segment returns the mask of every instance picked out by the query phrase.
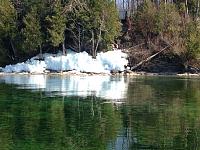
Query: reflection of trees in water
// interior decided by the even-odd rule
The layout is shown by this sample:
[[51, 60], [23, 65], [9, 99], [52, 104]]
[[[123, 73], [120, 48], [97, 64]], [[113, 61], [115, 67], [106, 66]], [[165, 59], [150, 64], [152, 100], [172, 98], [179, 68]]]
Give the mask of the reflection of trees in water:
[[125, 116], [123, 122], [125, 126], [129, 126], [131, 129], [131, 133], [137, 140], [131, 143], [132, 145], [131, 149], [142, 149], [146, 148], [153, 149], [172, 149], [176, 148], [185, 149], [198, 149], [200, 142], [199, 138], [200, 134], [200, 83], [198, 79], [194, 79], [156, 78], [148, 78], [144, 79], [136, 79], [130, 83], [128, 91], [128, 95], [129, 97], [127, 101], [128, 104], [122, 107], [122, 115]]
[[40, 93], [37, 92], [33, 93], [23, 90], [12, 89], [12, 87], [5, 85], [1, 85], [0, 89], [3, 94], [0, 95], [0, 110], [1, 108], [0, 117], [1, 120], [0, 125], [0, 149], [71, 149], [76, 150], [85, 149], [106, 149], [108, 143], [116, 138], [118, 131], [121, 126], [120, 114], [115, 110], [112, 104], [107, 103], [103, 103], [103, 100], [99, 99], [97, 101], [95, 97], [90, 97], [83, 99], [76, 97], [57, 97], [49, 98], [41, 97]]
[[131, 79], [128, 90], [126, 103], [121, 105], [115, 106], [95, 97], [80, 98], [78, 97], [59, 97], [45, 98], [42, 92], [28, 92], [28, 90], [17, 90], [13, 87], [4, 84], [0, 84], [0, 136], [0, 149], [71, 149], [75, 150], [86, 149], [104, 149], [108, 148], [123, 149], [176, 149], [198, 149], [200, 142], [198, 137], [200, 137], [200, 82], [196, 79], [184, 79], [162, 78], [138, 78]]

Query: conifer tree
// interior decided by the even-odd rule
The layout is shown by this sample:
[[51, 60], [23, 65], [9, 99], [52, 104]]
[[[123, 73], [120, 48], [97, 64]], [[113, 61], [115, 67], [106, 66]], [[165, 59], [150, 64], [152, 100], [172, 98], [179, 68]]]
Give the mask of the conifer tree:
[[66, 27], [66, 18], [64, 14], [62, 14], [62, 7], [60, 2], [58, 0], [54, 5], [52, 9], [52, 14], [47, 16], [46, 19], [47, 25], [48, 37], [47, 41], [48, 40], [52, 46], [56, 47], [60, 46], [59, 45], [64, 43], [65, 35], [64, 35]]
[[24, 42], [24, 49], [27, 51], [36, 51], [40, 46], [41, 48], [41, 45], [43, 41], [41, 30], [41, 28], [38, 15], [37, 12], [38, 11], [34, 8], [32, 8], [31, 12], [28, 13], [23, 20], [25, 27], [22, 31], [24, 39], [25, 39]]
[[108, 45], [112, 43], [117, 35], [119, 35], [120, 27], [120, 23], [118, 19], [118, 14], [115, 5], [114, 1], [106, 0], [93, 0], [91, 1], [90, 1], [89, 5], [91, 13], [91, 18], [93, 21], [91, 22], [92, 30], [94, 37], [93, 42], [95, 46], [92, 48], [93, 54], [92, 52], [93, 57], [96, 57], [96, 55], [100, 42], [105, 44], [108, 49]]
[[0, 3], [0, 37], [1, 41], [3, 39], [7, 42], [6, 45], [11, 45], [11, 56], [13, 60], [16, 54], [14, 43], [14, 39], [17, 33], [16, 30], [17, 30], [16, 26], [17, 14], [15, 9], [11, 2], [7, 0], [1, 0]]

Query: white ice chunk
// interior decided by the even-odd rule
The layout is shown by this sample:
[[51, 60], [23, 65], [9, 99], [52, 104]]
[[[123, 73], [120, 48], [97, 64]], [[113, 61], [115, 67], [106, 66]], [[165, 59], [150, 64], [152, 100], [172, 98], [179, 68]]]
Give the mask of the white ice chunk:
[[126, 58], [127, 57], [125, 53], [124, 53], [120, 50], [109, 51], [104, 53], [102, 52], [97, 54], [97, 55], [96, 59], [94, 59], [87, 53], [86, 52], [76, 53], [70, 50], [68, 50], [66, 56], [62, 55], [62, 53], [61, 52], [55, 55], [51, 54], [47, 54], [47, 53], [43, 55], [44, 59], [45, 60], [37, 60], [38, 57], [36, 56], [25, 62], [19, 63], [15, 65], [8, 65], [4, 68], [2, 69], [3, 71], [8, 73], [13, 72], [18, 72], [16, 73], [23, 72], [38, 73], [42, 73], [46, 70], [63, 71], [75, 70], [81, 72], [105, 73], [107, 73], [113, 70], [123, 71], [124, 70], [124, 66], [127, 65], [128, 62]]

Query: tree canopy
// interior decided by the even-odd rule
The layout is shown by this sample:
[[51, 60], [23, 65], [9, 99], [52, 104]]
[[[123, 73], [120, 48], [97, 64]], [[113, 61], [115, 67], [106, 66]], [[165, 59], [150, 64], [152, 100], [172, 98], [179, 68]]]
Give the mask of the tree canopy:
[[72, 48], [78, 52], [86, 50], [95, 57], [97, 50], [101, 50], [102, 47], [107, 48], [114, 40], [118, 36], [120, 29], [120, 23], [118, 17], [118, 13], [113, 0], [92, 0], [88, 1], [84, 0], [45, 0], [28, 1], [28, 0], [4, 0], [0, 2], [0, 31], [1, 51], [4, 50], [5, 56], [15, 59], [22, 56], [34, 54], [42, 49], [43, 52], [61, 49], [64, 44], [67, 48]]

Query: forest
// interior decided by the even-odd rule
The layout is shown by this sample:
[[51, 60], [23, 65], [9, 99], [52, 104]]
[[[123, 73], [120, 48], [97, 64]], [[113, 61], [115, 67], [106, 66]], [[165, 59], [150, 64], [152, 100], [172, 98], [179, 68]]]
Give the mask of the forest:
[[119, 47], [129, 54], [129, 66], [134, 70], [142, 70], [149, 71], [154, 70], [155, 72], [164, 71], [191, 71], [191, 69], [195, 72], [199, 71], [200, 65], [200, 26], [199, 13], [200, 0], [110, 0], [36, 0], [32, 1], [28, 0], [0, 0], [0, 65], [4, 66], [7, 64], [21, 62], [35, 55], [45, 53], [57, 53], [60, 49], [67, 56], [67, 49], [71, 49], [77, 52], [87, 51], [93, 58], [96, 58], [97, 52], [112, 50], [113, 45]]

